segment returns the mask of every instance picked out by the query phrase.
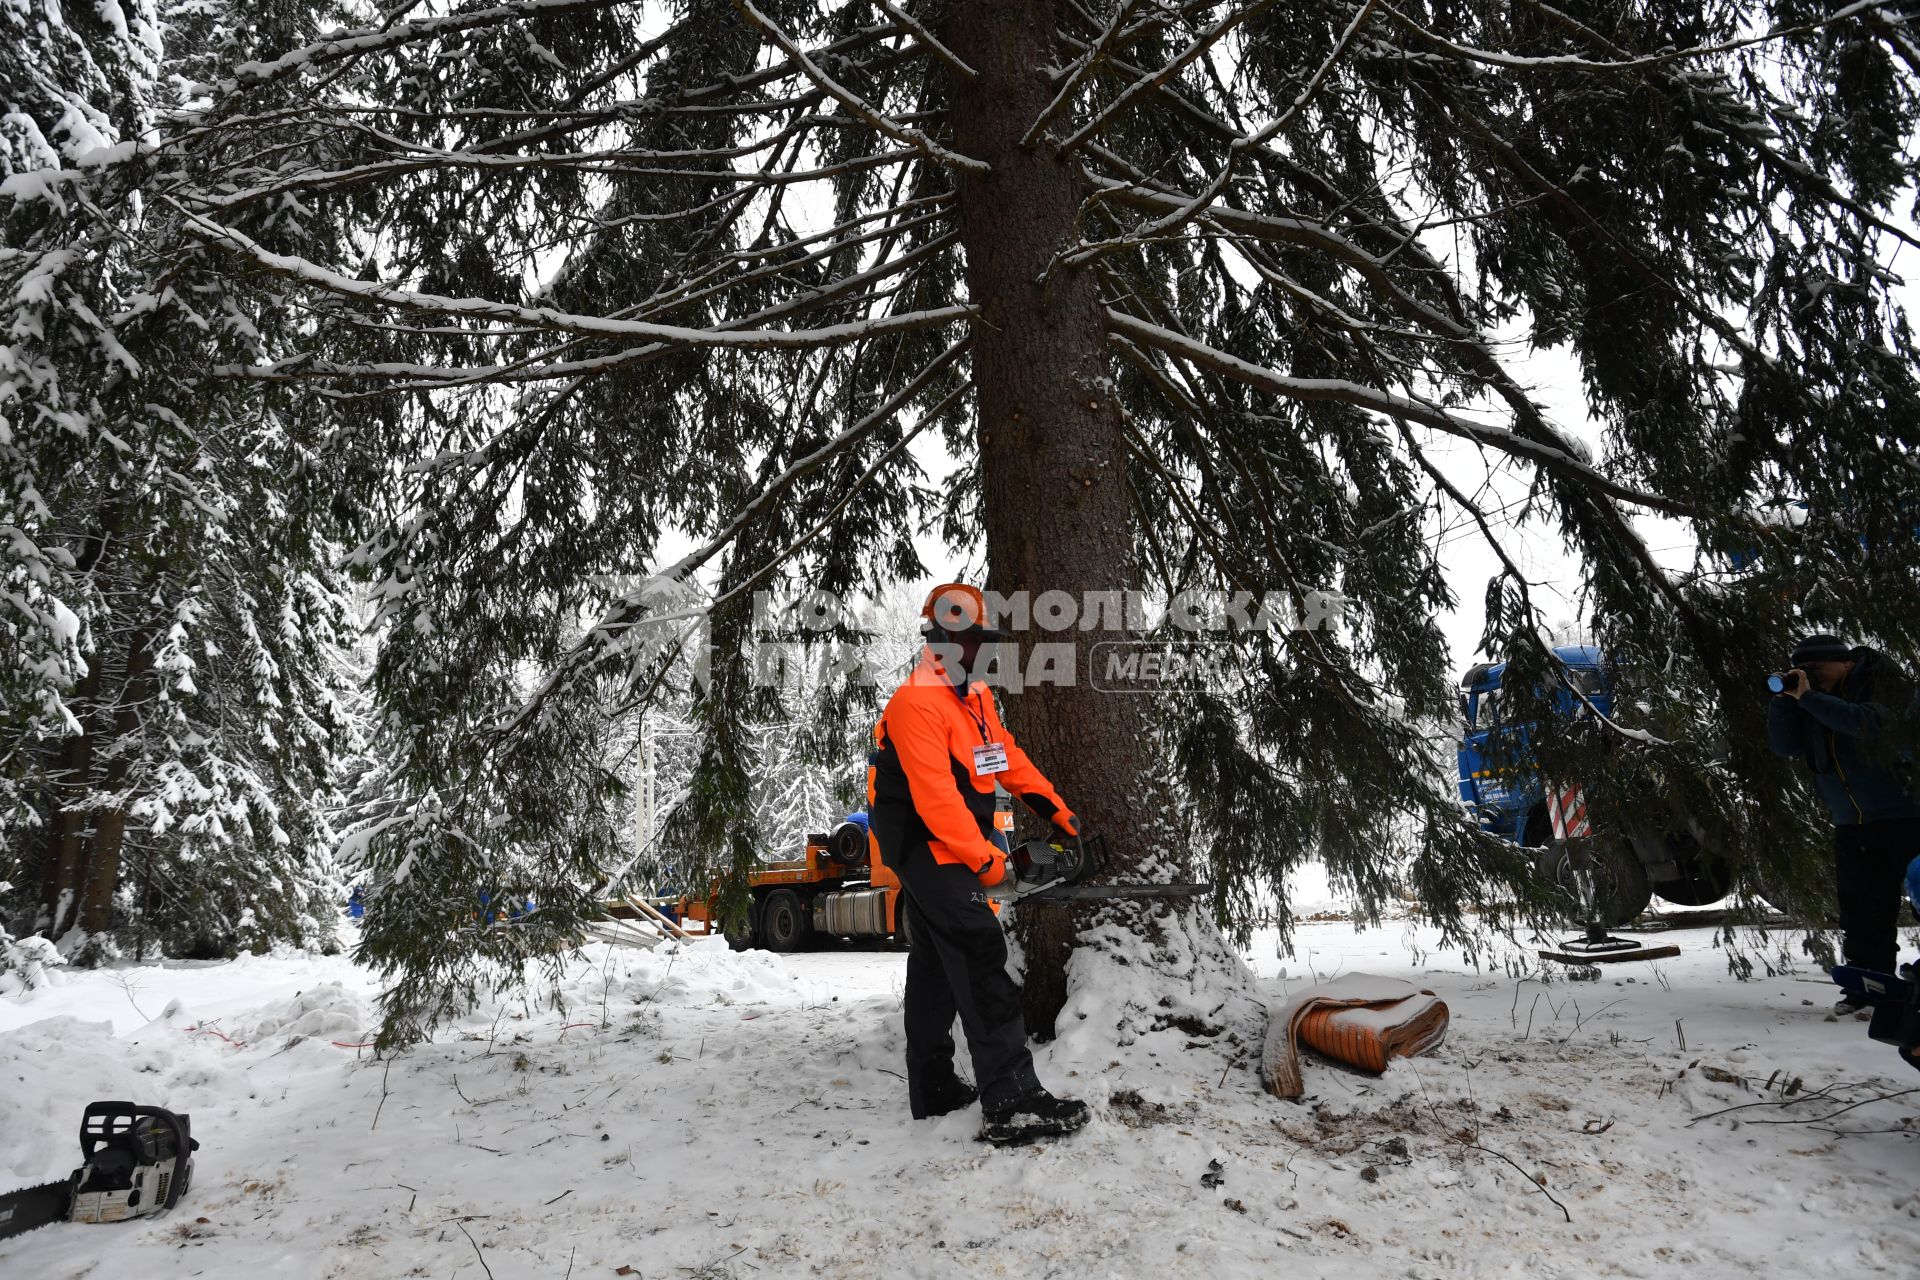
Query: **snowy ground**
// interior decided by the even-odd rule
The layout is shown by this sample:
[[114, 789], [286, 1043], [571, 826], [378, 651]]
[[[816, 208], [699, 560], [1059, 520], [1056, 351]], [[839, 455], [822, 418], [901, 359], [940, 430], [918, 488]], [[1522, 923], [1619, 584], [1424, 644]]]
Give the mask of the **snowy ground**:
[[[0, 1007], [0, 1190], [61, 1176], [76, 1162], [79, 1109], [92, 1098], [147, 1100], [189, 1112], [203, 1145], [190, 1201], [166, 1219], [119, 1226], [54, 1226], [0, 1245], [0, 1275], [26, 1277], [385, 1277], [1058, 1276], [1913, 1276], [1920, 1253], [1920, 1094], [1881, 1099], [1823, 1121], [1839, 1104], [1780, 1105], [1785, 1080], [1858, 1101], [1920, 1085], [1859, 1023], [1824, 1021], [1832, 990], [1814, 970], [1736, 983], [1706, 929], [1683, 932], [1680, 959], [1623, 966], [1587, 983], [1470, 970], [1417, 929], [1318, 922], [1299, 928], [1291, 958], [1264, 943], [1249, 957], [1274, 999], [1319, 975], [1362, 970], [1421, 980], [1451, 1004], [1454, 1028], [1442, 1050], [1371, 1079], [1310, 1060], [1307, 1102], [1281, 1103], [1259, 1092], [1252, 1049], [1167, 1029], [1118, 1047], [1088, 1019], [1039, 1052], [1042, 1078], [1094, 1103], [1092, 1127], [1056, 1145], [996, 1152], [972, 1140], [978, 1113], [911, 1122], [900, 1077], [900, 953], [848, 950], [783, 958], [698, 945], [672, 952], [590, 951], [567, 978], [565, 1010], [513, 1000], [472, 1017], [436, 1043], [387, 1064], [356, 1048], [372, 1020], [369, 978], [342, 958], [296, 957], [60, 974], [60, 986]], [[1222, 1165], [1223, 1185], [1203, 1187], [1210, 1160]]]

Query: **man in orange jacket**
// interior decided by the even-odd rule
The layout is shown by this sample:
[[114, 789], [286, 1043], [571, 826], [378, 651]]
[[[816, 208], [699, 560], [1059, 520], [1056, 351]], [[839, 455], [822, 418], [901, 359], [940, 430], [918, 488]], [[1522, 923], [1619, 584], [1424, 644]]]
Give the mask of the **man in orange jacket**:
[[[881, 860], [900, 877], [911, 945], [904, 1000], [909, 1100], [915, 1119], [947, 1114], [981, 1098], [984, 1139], [1000, 1144], [1073, 1132], [1089, 1118], [1084, 1102], [1056, 1098], [1040, 1085], [1027, 1046], [1018, 985], [1007, 971], [1007, 943], [985, 890], [1010, 879], [1006, 838], [996, 830], [996, 794], [1002, 787], [1068, 835], [1078, 832], [1074, 815], [1005, 729], [987, 687], [973, 678], [982, 644], [1007, 638], [987, 626], [982, 593], [966, 584], [946, 584], [933, 590], [922, 610], [926, 646], [910, 675], [892, 695], [877, 726], [869, 781], [870, 826]], [[979, 1085], [977, 1091], [954, 1072], [951, 1026], [959, 1015]]]

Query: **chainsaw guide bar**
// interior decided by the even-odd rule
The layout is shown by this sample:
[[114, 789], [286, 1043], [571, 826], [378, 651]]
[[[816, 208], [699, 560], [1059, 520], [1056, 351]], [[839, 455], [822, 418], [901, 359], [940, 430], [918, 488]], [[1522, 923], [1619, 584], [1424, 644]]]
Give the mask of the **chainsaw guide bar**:
[[1055, 885], [1019, 896], [1018, 901], [1113, 900], [1199, 897], [1211, 891], [1211, 883], [1090, 885]]

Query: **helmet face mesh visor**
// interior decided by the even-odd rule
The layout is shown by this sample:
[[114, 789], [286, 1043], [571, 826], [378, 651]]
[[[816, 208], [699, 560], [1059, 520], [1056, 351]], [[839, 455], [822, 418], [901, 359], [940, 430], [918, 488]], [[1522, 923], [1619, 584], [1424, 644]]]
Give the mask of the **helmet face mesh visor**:
[[929, 595], [921, 611], [930, 629], [938, 629], [950, 634], [973, 633], [996, 639], [1004, 638], [1004, 634], [987, 624], [984, 597], [978, 588], [962, 583], [948, 583], [936, 587]]

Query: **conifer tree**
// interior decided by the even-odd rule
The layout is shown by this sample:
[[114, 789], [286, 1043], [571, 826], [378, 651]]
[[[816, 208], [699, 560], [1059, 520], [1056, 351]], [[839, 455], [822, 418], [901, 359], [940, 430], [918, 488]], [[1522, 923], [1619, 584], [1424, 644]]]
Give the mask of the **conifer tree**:
[[200, 76], [240, 52], [238, 29], [280, 46], [311, 33], [304, 19], [257, 12], [243, 29], [217, 6], [8, 6], [4, 81], [18, 94], [6, 114], [0, 285], [6, 336], [0, 356], [0, 582], [4, 582], [0, 805], [6, 828], [3, 913], [18, 929], [44, 931], [87, 958], [127, 949], [222, 950], [283, 940], [322, 944], [332, 939], [339, 884], [331, 872], [343, 773], [357, 737], [341, 657], [349, 638], [336, 491], [322, 461], [332, 418], [314, 398], [207, 376], [222, 361], [256, 364], [299, 319], [237, 294], [223, 258], [166, 231], [166, 188], [219, 149], [183, 147]]
[[[686, 811], [694, 849], [741, 872], [755, 856], [750, 725], [773, 711], [744, 656], [756, 587], [871, 593], [922, 573], [912, 538], [928, 526], [982, 542], [994, 591], [1210, 590], [1292, 602], [1338, 593], [1338, 628], [1234, 631], [1227, 674], [1176, 699], [1103, 695], [1083, 676], [1114, 619], [1069, 632], [1083, 679], [1010, 697], [1007, 720], [1081, 813], [1112, 836], [1121, 876], [1206, 873], [1218, 922], [1238, 927], [1256, 886], [1315, 853], [1372, 908], [1404, 888], [1450, 930], [1529, 905], [1526, 859], [1475, 829], [1453, 797], [1443, 723], [1457, 714], [1437, 613], [1452, 601], [1429, 531], [1464, 516], [1504, 558], [1488, 593], [1487, 651], [1512, 660], [1519, 707], [1555, 683], [1530, 586], [1474, 476], [1434, 461], [1434, 441], [1456, 439], [1531, 481], [1530, 509], [1578, 555], [1591, 626], [1620, 669], [1622, 714], [1593, 741], [1542, 744], [1550, 772], [1594, 775], [1601, 814], [1670, 797], [1740, 850], [1807, 846], [1782, 767], [1759, 751], [1759, 681], [1795, 630], [1822, 624], [1916, 655], [1913, 345], [1891, 267], [1911, 178], [1917, 44], [1897, 3], [1273, 0], [735, 0], [735, 4], [485, 0], [408, 9], [230, 69], [186, 147], [229, 146], [152, 200], [253, 290], [311, 318], [229, 375], [336, 396], [359, 463], [347, 472], [377, 523], [357, 558], [383, 603], [378, 689], [393, 756], [386, 805], [365, 846], [395, 887], [367, 929], [366, 955], [397, 975], [389, 1034], [416, 1034], [481, 972], [564, 939], [614, 841], [601, 817], [619, 782], [591, 746], [607, 707], [651, 698], [688, 619], [597, 574], [662, 575], [700, 588], [711, 655], [693, 712], [704, 746]], [[1050, 1027], [1081, 916], [1022, 911], [1032, 1025]], [[1525, 354], [1551, 345], [1577, 361], [1599, 445], [1534, 401]], [[1664, 571], [1642, 533], [1651, 518], [1676, 520], [1714, 556], [1779, 541], [1746, 575]], [[469, 930], [473, 885], [508, 874], [539, 890], [541, 923], [517, 932]], [[934, 432], [968, 465], [951, 485], [925, 485], [912, 446]], [[1789, 540], [1754, 514], [1784, 496], [1811, 513]], [[352, 230], [321, 246], [298, 232], [310, 208]]]

